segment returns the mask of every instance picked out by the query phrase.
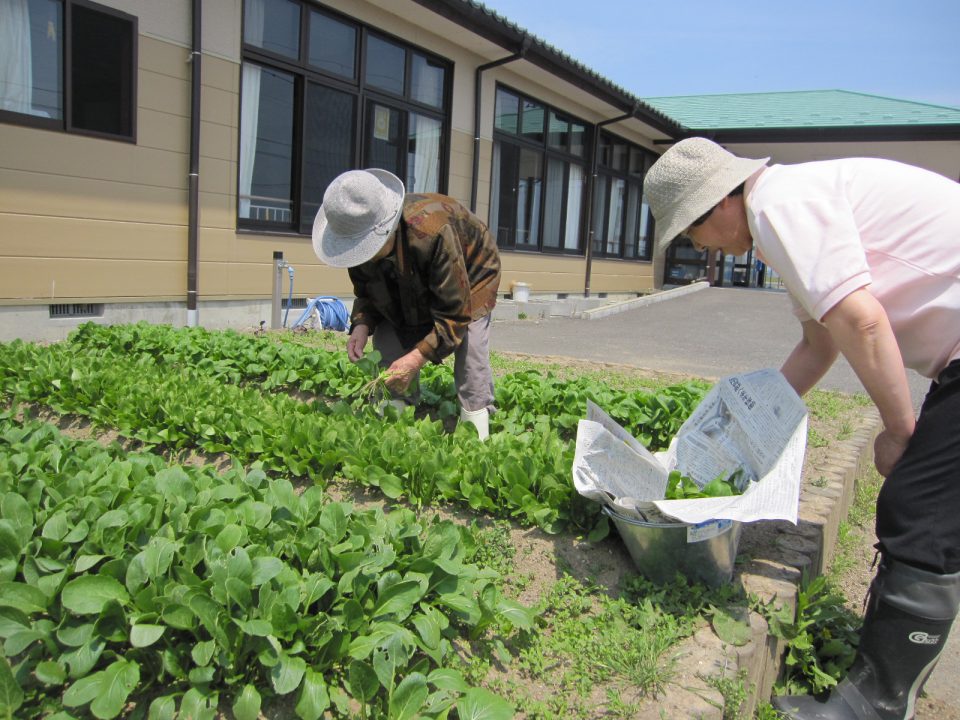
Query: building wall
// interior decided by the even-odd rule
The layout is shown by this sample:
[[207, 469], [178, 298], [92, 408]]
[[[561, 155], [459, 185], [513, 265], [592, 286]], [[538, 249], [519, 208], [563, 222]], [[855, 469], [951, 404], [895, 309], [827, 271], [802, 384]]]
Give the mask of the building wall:
[[866, 142], [735, 144], [724, 145], [733, 153], [746, 157], [771, 157], [771, 162], [785, 164], [850, 157], [877, 157], [890, 159], [928, 169], [955, 180], [960, 180], [960, 141], [935, 141], [899, 142]]
[[[171, 308], [186, 307], [190, 88], [191, 0], [101, 0], [101, 4], [138, 17], [138, 48], [136, 144], [0, 123], [0, 286], [0, 339], [39, 333], [46, 306], [56, 303], [105, 303], [108, 309], [122, 308], [155, 308], [157, 317], [169, 322]], [[204, 0], [200, 158], [199, 302], [204, 325], [203, 306], [234, 307], [246, 318], [245, 306], [260, 308], [272, 293], [274, 251], [295, 267], [295, 296], [352, 295], [346, 272], [323, 266], [314, 256], [309, 238], [294, 235], [239, 232], [236, 228], [242, 0]], [[508, 53], [490, 46], [487, 57], [471, 49], [484, 44], [464, 28], [452, 28], [414, 2], [329, 0], [326, 5], [451, 60], [454, 68], [448, 193], [469, 205], [472, 187], [474, 140], [474, 76], [477, 65]], [[484, 73], [477, 213], [486, 220], [489, 204], [494, 92], [498, 80], [592, 123], [618, 114], [581, 91], [573, 91], [547, 73], [521, 60]], [[582, 293], [585, 285], [586, 258], [504, 252], [504, 293], [513, 281], [526, 281], [536, 293]], [[592, 292], [641, 292], [653, 286], [650, 263], [602, 261], [593, 264]], [[31, 330], [4, 320], [29, 309]], [[613, 127], [622, 137], [651, 147], [648, 137]], [[223, 311], [215, 322], [229, 324], [230, 314]], [[62, 328], [64, 322], [49, 320], [51, 327]]]

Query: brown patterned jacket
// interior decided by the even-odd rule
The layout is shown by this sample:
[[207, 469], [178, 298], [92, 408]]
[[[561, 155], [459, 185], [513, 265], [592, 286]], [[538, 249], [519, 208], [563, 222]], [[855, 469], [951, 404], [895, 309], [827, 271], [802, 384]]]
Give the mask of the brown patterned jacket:
[[395, 326], [405, 348], [417, 347], [429, 361], [439, 362], [454, 351], [461, 341], [470, 322], [486, 316], [494, 309], [500, 279], [500, 261], [497, 246], [486, 225], [455, 199], [441, 194], [407, 194], [397, 230], [395, 247], [388, 257], [378, 261], [365, 263], [348, 270], [356, 298], [351, 315], [351, 325], [366, 325], [372, 334], [379, 322], [386, 320]]

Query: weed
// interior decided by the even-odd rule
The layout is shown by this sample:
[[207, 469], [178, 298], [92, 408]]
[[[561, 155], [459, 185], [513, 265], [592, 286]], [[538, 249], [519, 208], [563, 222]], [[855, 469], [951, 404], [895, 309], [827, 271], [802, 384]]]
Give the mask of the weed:
[[784, 661], [786, 676], [777, 689], [778, 694], [815, 694], [834, 687], [846, 673], [853, 661], [858, 643], [858, 633], [861, 619], [846, 607], [846, 600], [843, 594], [832, 588], [826, 576], [820, 576], [811, 581], [804, 579], [798, 591], [796, 612], [793, 622], [784, 619], [783, 607], [775, 610], [761, 604], [758, 608], [767, 618], [771, 633], [785, 641], [787, 649]]
[[518, 320], [524, 320], [528, 317], [526, 313], [524, 312], [518, 312]]
[[748, 695], [746, 683], [746, 671], [742, 670], [734, 677], [723, 675], [709, 676], [699, 676], [708, 686], [713, 688], [721, 694], [723, 700], [722, 711], [722, 720], [742, 720], [743, 716], [742, 711], [743, 706], [747, 699]]

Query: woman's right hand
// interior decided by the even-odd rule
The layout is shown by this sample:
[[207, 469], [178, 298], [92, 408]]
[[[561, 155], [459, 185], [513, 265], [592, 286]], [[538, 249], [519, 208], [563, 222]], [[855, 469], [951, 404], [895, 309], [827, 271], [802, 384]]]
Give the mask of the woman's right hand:
[[347, 350], [348, 358], [351, 362], [355, 363], [360, 360], [363, 356], [369, 335], [369, 331], [366, 325], [358, 325], [353, 328], [347, 343]]

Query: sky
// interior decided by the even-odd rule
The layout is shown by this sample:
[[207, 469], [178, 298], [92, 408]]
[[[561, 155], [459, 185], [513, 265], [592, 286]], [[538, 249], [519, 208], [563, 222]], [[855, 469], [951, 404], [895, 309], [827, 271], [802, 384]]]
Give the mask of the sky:
[[960, 0], [480, 0], [483, 4], [638, 97], [838, 89], [960, 108]]

